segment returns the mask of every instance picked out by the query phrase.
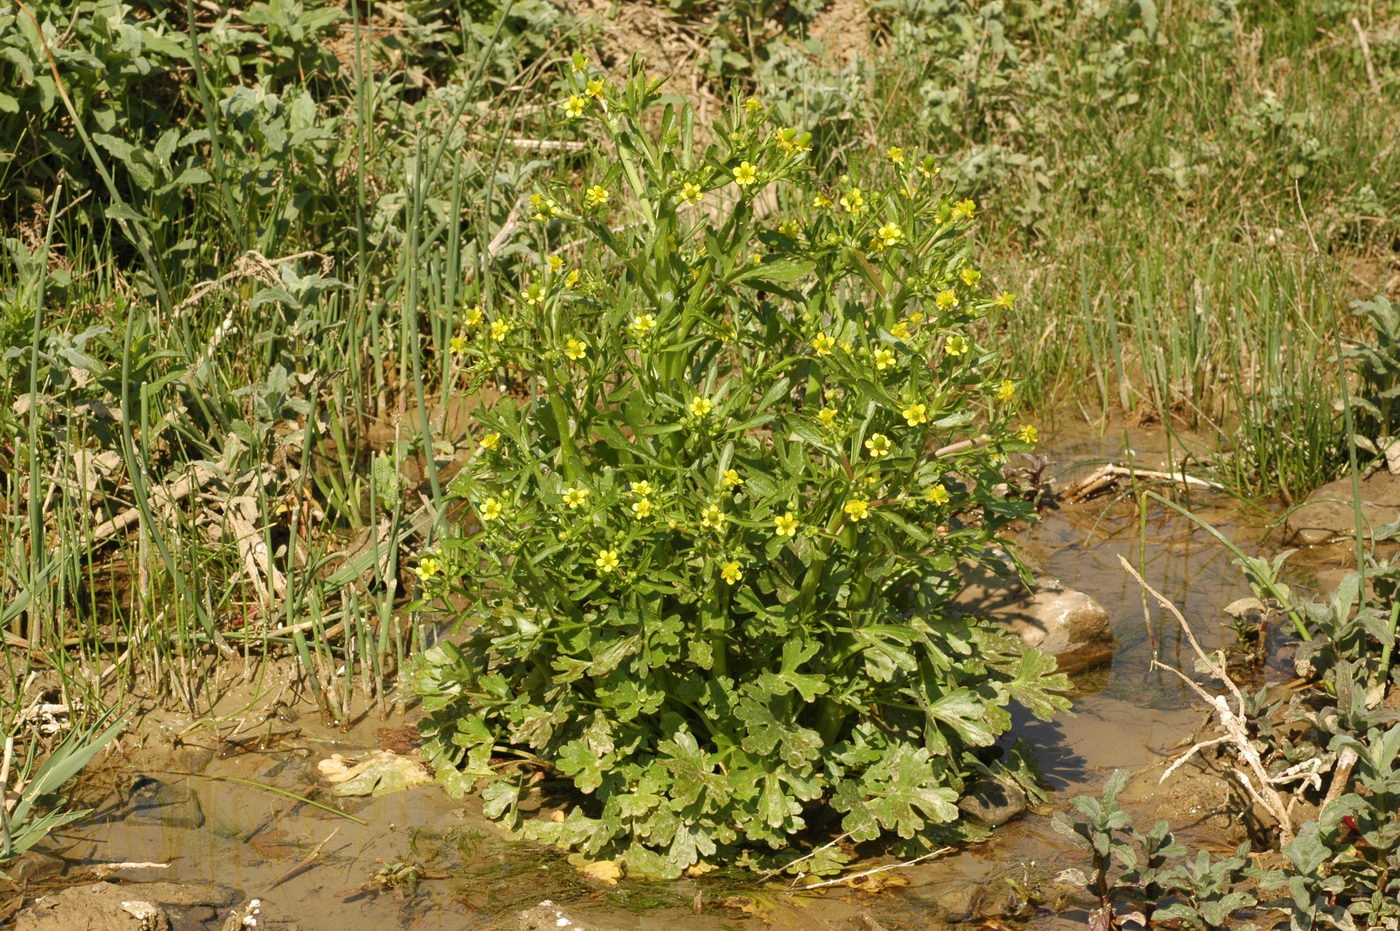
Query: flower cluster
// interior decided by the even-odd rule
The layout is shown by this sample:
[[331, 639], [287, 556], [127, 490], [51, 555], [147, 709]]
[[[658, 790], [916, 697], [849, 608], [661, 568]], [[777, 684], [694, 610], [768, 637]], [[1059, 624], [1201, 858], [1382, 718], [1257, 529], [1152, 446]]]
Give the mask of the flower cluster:
[[[1030, 516], [1024, 501], [1001, 496], [1003, 458], [1038, 439], [1016, 410], [1017, 389], [973, 336], [977, 319], [1011, 310], [968, 255], [975, 204], [942, 196], [930, 160], [903, 146], [887, 146], [875, 165], [822, 183], [808, 166], [809, 134], [772, 123], [763, 101], [750, 97], [716, 127], [703, 154], [691, 151], [688, 116], [657, 106], [657, 86], [640, 75], [618, 84], [576, 58], [559, 99], [568, 131], [604, 134], [617, 158], [596, 177], [541, 188], [532, 200], [540, 241], [584, 244], [526, 263], [466, 312], [454, 356], [467, 386], [498, 385], [504, 371], [529, 389], [527, 399], [507, 393], [477, 412], [477, 450], [450, 487], [463, 501], [463, 531], [417, 561], [424, 586], [460, 586], [476, 623], [461, 649], [443, 647], [416, 681], [436, 695], [427, 751], [460, 788], [488, 781], [488, 811], [512, 818], [512, 787], [493, 780], [492, 757], [508, 746], [547, 760], [591, 800], [560, 822], [522, 822], [531, 838], [624, 858], [630, 870], [674, 875], [719, 848], [786, 848], [815, 806], [834, 806], [854, 839], [946, 822], [977, 750], [1010, 724], [1003, 706], [1015, 696], [1045, 710], [1050, 668], [994, 629], [947, 615], [959, 561], [985, 558], [1007, 523]], [[772, 185], [784, 210], [760, 218], [753, 199]]]

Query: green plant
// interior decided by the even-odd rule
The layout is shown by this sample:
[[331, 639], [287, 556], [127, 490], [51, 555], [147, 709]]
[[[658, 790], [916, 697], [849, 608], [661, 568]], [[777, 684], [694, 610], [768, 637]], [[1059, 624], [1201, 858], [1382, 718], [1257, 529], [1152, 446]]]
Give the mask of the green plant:
[[1088, 852], [1091, 860], [1091, 874], [1076, 873], [1071, 876], [1097, 900], [1097, 908], [1089, 920], [1092, 928], [1111, 928], [1116, 926], [1117, 915], [1115, 901], [1119, 878], [1114, 867], [1115, 860], [1124, 867], [1133, 868], [1139, 863], [1127, 829], [1131, 827], [1133, 817], [1119, 807], [1118, 798], [1130, 775], [1127, 770], [1117, 770], [1107, 780], [1099, 798], [1083, 795], [1072, 798], [1070, 803], [1082, 817], [1076, 818], [1061, 809], [1052, 816], [1052, 825], [1056, 831]]
[[1342, 356], [1351, 363], [1361, 380], [1358, 392], [1352, 395], [1352, 402], [1356, 445], [1374, 455], [1385, 456], [1391, 441], [1397, 415], [1395, 404], [1400, 394], [1400, 310], [1384, 295], [1378, 295], [1370, 301], [1355, 301], [1351, 303], [1352, 314], [1370, 325], [1370, 342], [1354, 341], [1343, 347]]
[[[828, 186], [806, 169], [806, 135], [770, 124], [754, 99], [715, 129], [716, 144], [695, 152], [691, 113], [639, 73], [617, 88], [575, 58], [563, 111], [592, 121], [615, 160], [603, 178], [535, 195], [540, 241], [586, 244], [494, 285], [466, 315], [457, 346], [473, 387], [489, 380], [514, 390], [480, 415], [480, 450], [452, 485], [480, 526], [422, 555], [417, 572], [435, 591], [463, 587], [471, 603], [466, 641], [428, 650], [409, 679], [425, 703], [425, 750], [453, 792], [482, 788], [488, 814], [519, 826], [517, 779], [503, 776], [501, 757], [545, 768], [580, 794], [564, 821], [526, 820], [525, 836], [624, 862], [635, 874], [666, 875], [746, 849], [786, 850], [806, 827], [823, 828], [832, 809], [853, 841], [893, 835], [921, 843], [955, 819], [964, 773], [1010, 723], [1006, 705], [1015, 700], [1044, 718], [1065, 706], [1053, 661], [984, 623], [955, 619], [945, 607], [959, 586], [959, 562], [990, 558], [998, 530], [1031, 510], [999, 489], [1003, 456], [1034, 441], [1035, 429], [1015, 424], [1013, 383], [995, 378], [995, 355], [970, 340], [968, 322], [1011, 305], [987, 295], [968, 248], [972, 204], [941, 198], [903, 152], [902, 184], [872, 189], [848, 175]], [[779, 211], [761, 219], [754, 203], [772, 191]]]
[[3, 762], [0, 772], [0, 865], [37, 844], [55, 829], [85, 816], [87, 811], [65, 810], [60, 790], [90, 762], [126, 725], [126, 719], [108, 712], [86, 728], [72, 728], [35, 769], [37, 746], [32, 742], [23, 764], [15, 773], [14, 790], [8, 784], [14, 741], [13, 735], [6, 735]]

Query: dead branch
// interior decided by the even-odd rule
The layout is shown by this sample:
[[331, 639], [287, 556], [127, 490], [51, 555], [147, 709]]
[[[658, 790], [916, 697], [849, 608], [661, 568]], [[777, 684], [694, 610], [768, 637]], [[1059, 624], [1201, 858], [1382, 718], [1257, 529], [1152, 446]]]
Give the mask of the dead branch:
[[[1236, 768], [1232, 772], [1249, 797], [1276, 820], [1282, 844], [1290, 843], [1293, 838], [1291, 819], [1287, 806], [1275, 787], [1281, 779], [1269, 776], [1258, 751], [1248, 733], [1244, 698], [1238, 687], [1229, 676], [1223, 654], [1218, 651], [1213, 658], [1204, 651], [1181, 611], [1169, 600], [1150, 586], [1121, 554], [1118, 559], [1125, 571], [1149, 594], [1176, 619], [1194, 653], [1215, 678], [1223, 684], [1236, 701], [1236, 710], [1232, 710], [1225, 696], [1211, 694], [1179, 670], [1153, 659], [1152, 666], [1174, 673], [1215, 711], [1224, 736], [1195, 744], [1172, 768], [1180, 765], [1202, 747], [1223, 743], [1231, 744], [1244, 761], [1249, 772]], [[1291, 781], [1292, 777], [1285, 776], [1282, 781]]]
[[1067, 487], [1063, 496], [1072, 501], [1084, 501], [1112, 488], [1122, 479], [1172, 483], [1214, 491], [1225, 491], [1224, 487], [1217, 483], [1189, 475], [1184, 472], [1169, 472], [1131, 468], [1109, 463]]

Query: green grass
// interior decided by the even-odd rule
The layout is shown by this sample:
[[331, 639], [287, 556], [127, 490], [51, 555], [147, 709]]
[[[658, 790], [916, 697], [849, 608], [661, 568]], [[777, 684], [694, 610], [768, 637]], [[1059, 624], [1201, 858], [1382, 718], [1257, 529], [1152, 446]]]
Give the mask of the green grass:
[[[1046, 409], [1083, 409], [1091, 418], [1124, 417], [1210, 431], [1219, 439], [1221, 476], [1244, 495], [1297, 497], [1333, 475], [1345, 459], [1332, 402], [1339, 396], [1333, 341], [1352, 298], [1367, 297], [1392, 273], [1356, 279], [1357, 270], [1393, 264], [1400, 235], [1400, 148], [1384, 143], [1400, 115], [1396, 9], [1382, 4], [1240, 4], [1232, 17], [1222, 4], [1165, 4], [1154, 24], [1136, 4], [1090, 4], [1078, 16], [1027, 3], [1009, 3], [999, 18], [962, 14], [960, 4], [922, 6], [929, 22], [902, 26], [912, 53], [877, 71], [875, 97], [884, 101], [872, 135], [889, 142], [926, 139], [944, 157], [950, 177], [985, 205], [989, 268], [1001, 283], [1024, 297], [1028, 312], [992, 324], [987, 335], [1032, 384]], [[920, 103], [948, 86], [960, 89], [958, 102], [947, 115]], [[1367, 33], [1373, 87], [1350, 20]], [[1011, 41], [997, 49], [999, 29]]]
[[[445, 427], [463, 294], [486, 291], [520, 259], [568, 247], [532, 230], [525, 198], [541, 176], [579, 171], [607, 154], [570, 146], [551, 81], [563, 48], [600, 48], [598, 34], [527, 2], [472, 23], [489, 5], [409, 3], [401, 33], [357, 29], [355, 4], [336, 33], [308, 2], [301, 22], [235, 23], [268, 41], [216, 38], [208, 13], [143, 3], [128, 23], [172, 43], [200, 38], [199, 68], [124, 49], [94, 25], [96, 5], [32, 4], [74, 30], [54, 54], [91, 145], [72, 135], [62, 102], [38, 87], [49, 62], [18, 25], [3, 40], [32, 57], [33, 80], [0, 69], [0, 87], [20, 87], [18, 111], [0, 110], [0, 205], [7, 261], [0, 263], [0, 332], [14, 349], [0, 363], [0, 620], [13, 639], [3, 655], [14, 684], [35, 671], [76, 699], [111, 690], [169, 695], [193, 709], [208, 707], [229, 671], [273, 651], [300, 657], [305, 691], [334, 719], [393, 702], [397, 665], [424, 637], [401, 559], [429, 541], [443, 518], [436, 499], [466, 439]], [[815, 133], [818, 162], [863, 166], [894, 143], [940, 156], [948, 182], [979, 201], [987, 278], [1019, 295], [1018, 312], [988, 322], [985, 335], [1046, 417], [1155, 420], [1219, 437], [1218, 473], [1241, 494], [1297, 500], [1343, 465], [1334, 341], [1349, 302], [1384, 285], [1353, 274], [1394, 262], [1400, 218], [1400, 18], [1392, 3], [1164, 4], [1154, 25], [1136, 3], [1008, 4], [994, 20], [967, 3], [910, 2], [877, 8], [870, 39], [883, 49], [849, 70], [793, 53], [793, 41], [770, 33], [733, 79]], [[109, 64], [101, 83], [73, 63], [80, 49]], [[18, 684], [0, 697], [8, 722], [26, 698]], [[681, 13], [700, 27], [733, 28], [700, 8]], [[129, 512], [138, 518], [119, 532], [98, 535], [102, 522]], [[269, 552], [281, 586], [248, 567]], [[196, 471], [198, 490], [175, 500], [169, 492]], [[802, 11], [776, 6], [778, 18], [800, 30]], [[208, 181], [177, 181], [184, 166], [207, 172]], [[109, 474], [84, 465], [102, 452], [113, 462]], [[346, 65], [321, 54], [333, 33]], [[726, 97], [725, 77], [709, 75], [711, 90]], [[1369, 68], [1351, 22], [1368, 37]]]

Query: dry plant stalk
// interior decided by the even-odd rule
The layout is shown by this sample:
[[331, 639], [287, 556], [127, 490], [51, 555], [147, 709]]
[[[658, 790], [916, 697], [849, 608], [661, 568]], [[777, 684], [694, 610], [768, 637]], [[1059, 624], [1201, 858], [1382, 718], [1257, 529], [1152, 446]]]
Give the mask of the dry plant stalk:
[[1064, 497], [1072, 501], [1083, 501], [1116, 485], [1120, 478], [1172, 483], [1214, 491], [1224, 491], [1223, 485], [1186, 474], [1184, 471], [1170, 472], [1129, 468], [1112, 463], [1108, 463], [1092, 473], [1077, 481], [1065, 489]]
[[[1121, 554], [1119, 560], [1123, 568], [1135, 581], [1176, 619], [1196, 655], [1214, 677], [1222, 682], [1236, 703], [1236, 709], [1232, 710], [1224, 695], [1212, 695], [1180, 670], [1153, 659], [1152, 666], [1175, 674], [1216, 712], [1223, 735], [1196, 743], [1164, 772], [1161, 782], [1204, 747], [1225, 743], [1233, 746], [1246, 765], [1247, 770], [1236, 767], [1232, 772], [1251, 799], [1269, 813], [1277, 823], [1282, 845], [1290, 843], [1294, 836], [1288, 807], [1275, 787], [1280, 780], [1269, 776], [1258, 751], [1249, 737], [1243, 695], [1228, 674], [1223, 655], [1219, 650], [1213, 658], [1203, 650], [1182, 613], [1172, 602], [1149, 585]], [[1283, 781], [1292, 781], [1297, 775], [1285, 775]]]

